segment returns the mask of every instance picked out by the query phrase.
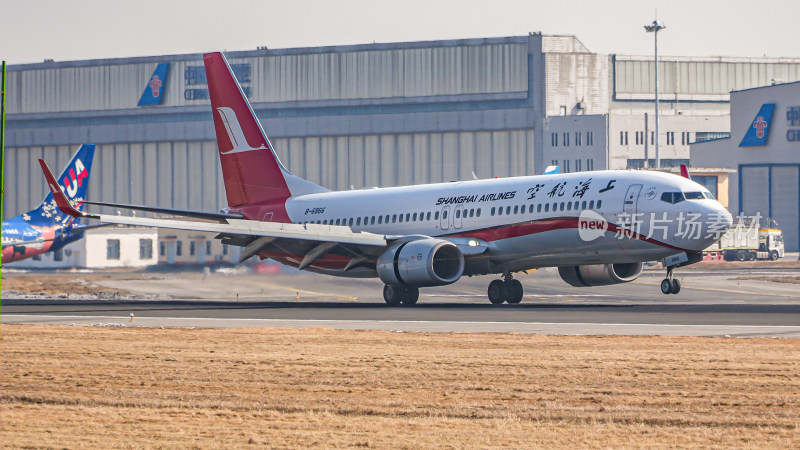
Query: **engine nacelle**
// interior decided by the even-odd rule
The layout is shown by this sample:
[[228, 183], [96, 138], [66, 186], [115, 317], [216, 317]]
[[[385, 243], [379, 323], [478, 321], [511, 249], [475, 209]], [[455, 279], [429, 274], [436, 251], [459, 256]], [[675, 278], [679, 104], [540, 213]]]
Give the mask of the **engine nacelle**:
[[559, 273], [562, 279], [569, 284], [576, 287], [583, 287], [609, 285], [629, 282], [634, 280], [642, 273], [643, 263], [639, 262], [638, 263], [606, 264], [573, 266], [558, 267]]
[[450, 284], [458, 280], [463, 273], [465, 264], [463, 255], [456, 245], [446, 240], [428, 238], [402, 243], [386, 250], [377, 260], [377, 274], [385, 284], [399, 286], [412, 286], [416, 287], [435, 286]]

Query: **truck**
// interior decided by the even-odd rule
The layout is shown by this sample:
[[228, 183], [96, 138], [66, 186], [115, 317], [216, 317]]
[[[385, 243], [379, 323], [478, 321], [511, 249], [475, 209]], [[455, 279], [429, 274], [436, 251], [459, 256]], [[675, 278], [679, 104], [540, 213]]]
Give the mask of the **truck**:
[[730, 261], [776, 260], [785, 256], [785, 248], [781, 229], [774, 228], [759, 228], [757, 222], [737, 221], [731, 227], [719, 240], [703, 251], [707, 254], [721, 254], [724, 260]]

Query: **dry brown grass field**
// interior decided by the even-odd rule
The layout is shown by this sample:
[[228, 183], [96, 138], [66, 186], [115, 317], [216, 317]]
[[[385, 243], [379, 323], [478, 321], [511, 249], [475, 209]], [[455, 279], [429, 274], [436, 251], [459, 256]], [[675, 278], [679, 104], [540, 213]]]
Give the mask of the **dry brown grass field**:
[[710, 447], [797, 448], [800, 444], [800, 341], [789, 339], [758, 339], [556, 336], [501, 334], [435, 334], [358, 331], [267, 329], [168, 329], [2, 325], [0, 384], [0, 445], [11, 447], [364, 447], [397, 448], [440, 447]]

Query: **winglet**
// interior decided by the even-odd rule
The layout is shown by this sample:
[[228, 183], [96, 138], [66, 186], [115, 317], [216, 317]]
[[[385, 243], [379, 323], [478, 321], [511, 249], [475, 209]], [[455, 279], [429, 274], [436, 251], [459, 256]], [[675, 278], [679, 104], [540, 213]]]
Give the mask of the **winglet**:
[[688, 171], [687, 165], [685, 164], [681, 164], [680, 167], [680, 173], [682, 177], [689, 179], [691, 179], [691, 177]]
[[75, 218], [85, 217], [94, 218], [98, 218], [95, 215], [81, 212], [77, 210], [73, 207], [56, 181], [52, 173], [43, 159], [38, 159], [39, 162], [50, 190], [58, 208], [64, 213]]

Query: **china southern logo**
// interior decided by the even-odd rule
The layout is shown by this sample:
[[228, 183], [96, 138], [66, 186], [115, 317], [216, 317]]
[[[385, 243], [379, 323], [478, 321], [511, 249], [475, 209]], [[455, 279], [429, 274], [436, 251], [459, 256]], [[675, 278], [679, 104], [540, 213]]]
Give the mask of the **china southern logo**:
[[580, 215], [578, 221], [578, 232], [581, 239], [586, 242], [591, 241], [603, 236], [608, 229], [608, 222], [599, 214], [591, 210], [583, 210]]
[[161, 104], [166, 84], [169, 63], [162, 63], [157, 65], [155, 70], [149, 79], [140, 98], [137, 106], [153, 106]]
[[739, 145], [740, 147], [757, 146], [762, 146], [766, 145], [770, 128], [770, 123], [775, 104], [763, 104], [751, 124]]
[[149, 83], [149, 85], [151, 89], [151, 93], [153, 97], [159, 97], [160, 95], [160, 88], [163, 84], [161, 80], [158, 75], [154, 74], [151, 79]]

